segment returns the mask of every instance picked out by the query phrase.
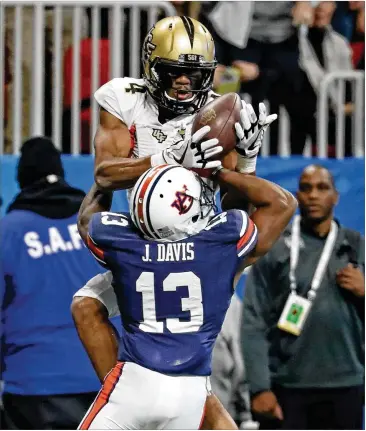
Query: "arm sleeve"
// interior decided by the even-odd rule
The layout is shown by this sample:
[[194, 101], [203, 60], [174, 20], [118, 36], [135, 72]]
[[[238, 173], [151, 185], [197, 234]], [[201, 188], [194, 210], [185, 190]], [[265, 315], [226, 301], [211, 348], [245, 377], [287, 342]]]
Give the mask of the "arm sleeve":
[[100, 231], [101, 231], [100, 227], [101, 221], [101, 213], [95, 213], [92, 217], [89, 223], [89, 231], [87, 239], [87, 246], [89, 250], [94, 257], [103, 267], [107, 267], [107, 264], [105, 260], [105, 252], [102, 245], [99, 243], [102, 237]]
[[75, 293], [73, 297], [88, 297], [96, 299], [102, 303], [107, 308], [110, 318], [120, 315], [116, 297], [112, 284], [113, 277], [112, 273], [109, 271], [105, 273], [97, 275], [88, 281], [85, 286], [84, 286]]
[[241, 222], [239, 235], [239, 239], [237, 243], [237, 252], [238, 256], [241, 260], [245, 258], [255, 247], [257, 243], [258, 239], [258, 233], [257, 228], [253, 221], [251, 220], [246, 212], [241, 210], [236, 210], [238, 217], [241, 217]]
[[245, 292], [243, 302], [243, 310], [241, 332], [242, 349], [247, 378], [251, 393], [255, 393], [271, 389], [271, 383], [269, 365], [269, 348], [267, 338], [267, 333], [269, 328], [268, 317], [272, 301], [270, 293], [271, 274], [270, 265], [270, 253], [269, 253], [252, 266], [251, 270], [246, 280]]

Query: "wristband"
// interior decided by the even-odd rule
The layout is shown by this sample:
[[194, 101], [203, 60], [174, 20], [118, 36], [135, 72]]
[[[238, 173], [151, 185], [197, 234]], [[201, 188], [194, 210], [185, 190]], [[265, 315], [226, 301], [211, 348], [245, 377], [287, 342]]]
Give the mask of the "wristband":
[[155, 154], [151, 156], [151, 166], [153, 167], [161, 165], [163, 165], [167, 164], [167, 163], [163, 157], [162, 152]]
[[219, 166], [213, 170], [212, 175], [211, 173], [211, 177], [214, 177], [223, 169], [225, 168], [221, 165]]
[[255, 157], [249, 158], [240, 156], [238, 157], [237, 166], [237, 171], [241, 173], [251, 173], [255, 171], [256, 169], [257, 159], [257, 155], [253, 156]]

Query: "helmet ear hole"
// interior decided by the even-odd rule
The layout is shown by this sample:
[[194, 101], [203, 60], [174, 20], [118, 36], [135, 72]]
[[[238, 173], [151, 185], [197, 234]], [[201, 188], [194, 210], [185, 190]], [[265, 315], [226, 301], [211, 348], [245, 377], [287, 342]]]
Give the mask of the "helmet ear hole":
[[198, 221], [199, 217], [199, 215], [196, 215], [192, 217], [192, 222], [195, 223]]

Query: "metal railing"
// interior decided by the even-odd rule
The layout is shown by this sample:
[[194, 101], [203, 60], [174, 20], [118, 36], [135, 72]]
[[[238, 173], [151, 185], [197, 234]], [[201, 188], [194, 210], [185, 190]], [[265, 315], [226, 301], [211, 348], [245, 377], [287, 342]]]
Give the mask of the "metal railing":
[[[18, 154], [24, 137], [45, 134], [45, 117], [49, 110], [52, 114], [51, 128], [53, 141], [59, 149], [63, 149], [63, 118], [66, 108], [69, 109], [70, 150], [71, 154], [80, 154], [82, 129], [81, 85], [85, 77], [81, 75], [81, 41], [87, 36], [91, 41], [90, 104], [90, 120], [88, 125], [87, 150], [93, 153], [93, 140], [98, 124], [98, 107], [93, 95], [100, 85], [100, 48], [101, 10], [108, 8], [109, 79], [122, 76], [140, 77], [141, 71], [141, 41], [147, 31], [157, 20], [160, 13], [166, 16], [176, 14], [175, 8], [167, 1], [128, 1], [90, 0], [87, 5], [82, 0], [71, 3], [67, 0], [38, 2], [31, 5], [26, 1], [5, 1], [0, 2], [0, 119], [4, 119], [4, 70], [5, 34], [7, 26], [11, 25], [13, 30], [12, 85], [8, 102], [11, 106], [12, 116], [8, 119], [13, 133], [8, 133], [12, 154]], [[350, 80], [353, 86], [352, 154], [357, 157], [364, 156], [364, 72], [334, 72], [326, 76], [320, 85], [317, 114], [317, 139], [318, 157], [328, 157], [328, 129], [329, 91], [336, 85], [337, 90], [334, 110], [336, 114], [336, 157], [343, 158], [345, 149], [345, 118], [344, 114], [345, 94], [345, 81]], [[45, 30], [47, 25], [52, 28], [52, 70], [50, 83], [52, 98], [48, 106], [44, 107], [45, 93]], [[291, 122], [285, 110], [281, 108], [279, 118], [279, 142], [278, 155], [283, 156], [291, 156], [291, 147], [289, 137]], [[72, 85], [67, 83], [63, 72], [65, 49], [72, 47]], [[29, 94], [24, 94], [24, 55], [32, 56], [29, 72]], [[69, 107], [65, 107], [64, 90], [65, 85], [70, 85], [71, 102]], [[68, 47], [64, 44], [63, 33], [67, 24], [71, 35]], [[269, 153], [269, 134], [267, 134], [261, 154], [266, 157]], [[0, 126], [0, 154], [4, 154], [4, 128]], [[90, 32], [85, 30], [86, 9], [90, 7]], [[31, 43], [24, 44], [25, 34], [31, 31]], [[29, 112], [25, 112], [24, 97], [29, 97]], [[24, 25], [25, 13], [32, 15], [28, 25]], [[310, 144], [303, 154], [310, 155]], [[142, 28], [142, 13], [144, 13], [144, 24], [147, 28]], [[24, 132], [24, 123], [29, 124], [29, 128]], [[12, 20], [6, 14], [12, 10]], [[129, 52], [125, 54], [126, 46]]]
[[[336, 117], [336, 158], [343, 158], [345, 154], [346, 143], [345, 122], [346, 115], [345, 111], [346, 97], [345, 85], [348, 80], [352, 85], [352, 105], [350, 115], [352, 115], [352, 140], [351, 151], [353, 156], [360, 158], [364, 156], [364, 147], [365, 143], [364, 136], [364, 126], [365, 128], [364, 111], [365, 73], [360, 71], [338, 71], [329, 73], [324, 77], [320, 85], [317, 103], [317, 138], [318, 156], [321, 158], [326, 158], [328, 154], [328, 134], [329, 106], [331, 105], [335, 111]], [[336, 93], [336, 99], [329, 104], [330, 93], [332, 86]]]
[[[80, 123], [80, 82], [83, 78], [80, 74], [80, 46], [83, 14], [87, 7], [91, 7], [91, 44], [92, 70], [90, 94], [91, 98], [91, 117], [90, 150], [93, 151], [93, 139], [98, 123], [98, 107], [92, 96], [100, 85], [99, 78], [100, 54], [99, 45], [101, 21], [100, 8], [109, 8], [110, 65], [109, 70], [110, 79], [120, 76], [126, 76], [123, 60], [123, 49], [129, 46], [129, 76], [140, 77], [141, 37], [146, 34], [146, 29], [141, 29], [141, 12], [146, 11], [148, 29], [156, 22], [160, 13], [169, 16], [176, 14], [175, 8], [169, 2], [159, 1], [90, 1], [86, 4], [82, 1], [71, 2], [65, 1], [54, 2], [50, 1], [37, 2], [32, 5], [32, 49], [30, 107], [29, 136], [44, 134], [45, 58], [45, 20], [46, 6], [52, 6], [51, 12], [48, 8], [47, 13], [52, 13], [52, 42], [53, 46], [52, 65], [52, 105], [45, 108], [52, 110], [52, 138], [58, 148], [62, 149], [63, 82], [63, 57], [65, 48], [62, 43], [63, 39], [62, 33], [65, 22], [63, 15], [65, 8], [72, 9], [72, 74], [73, 78], [71, 112], [71, 154], [79, 154], [81, 130]], [[22, 57], [24, 53], [23, 38], [23, 7], [31, 8], [28, 1], [4, 1], [0, 2], [0, 119], [4, 120], [4, 70], [5, 30], [8, 23], [7, 11], [13, 9], [14, 20], [11, 24], [13, 28], [13, 58], [11, 99], [9, 101], [12, 105], [12, 134], [11, 138], [13, 154], [18, 154], [23, 139], [22, 128], [24, 117], [22, 100], [23, 96], [23, 76]], [[0, 126], [0, 154], [4, 154], [4, 128]], [[129, 35], [125, 38], [124, 29], [126, 24], [125, 15], [128, 11]]]

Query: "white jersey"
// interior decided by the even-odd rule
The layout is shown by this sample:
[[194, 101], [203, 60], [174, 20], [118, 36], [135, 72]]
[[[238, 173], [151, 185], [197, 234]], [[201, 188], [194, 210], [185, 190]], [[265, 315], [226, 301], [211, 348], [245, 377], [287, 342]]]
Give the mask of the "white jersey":
[[[180, 115], [162, 124], [159, 119], [158, 105], [149, 94], [143, 80], [126, 77], [113, 79], [101, 87], [95, 92], [94, 96], [99, 105], [126, 124], [129, 129], [131, 137], [131, 148], [130, 157], [137, 158], [148, 157], [161, 151], [173, 143], [191, 138], [191, 131], [195, 114], [186, 114]], [[216, 97], [215, 93], [211, 91], [208, 98], [207, 103], [211, 102]], [[211, 180], [205, 179], [205, 182], [214, 190], [214, 185]]]
[[[116, 78], [110, 81], [97, 90], [94, 96], [99, 105], [126, 124], [131, 133], [132, 157], [139, 158], [150, 156], [157, 153], [176, 141], [190, 138], [192, 125], [195, 114], [186, 114], [180, 115], [162, 124], [159, 122], [158, 113], [158, 106], [148, 93], [143, 79], [127, 78]], [[210, 92], [207, 103], [212, 100], [214, 93]]]

